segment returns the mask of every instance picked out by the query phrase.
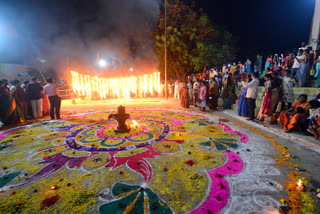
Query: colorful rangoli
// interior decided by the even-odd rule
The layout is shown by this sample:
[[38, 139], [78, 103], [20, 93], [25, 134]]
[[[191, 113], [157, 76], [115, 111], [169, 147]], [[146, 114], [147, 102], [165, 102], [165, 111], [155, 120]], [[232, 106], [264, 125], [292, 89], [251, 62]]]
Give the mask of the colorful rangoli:
[[229, 185], [223, 176], [240, 173], [244, 164], [235, 151], [241, 143], [247, 142], [248, 138], [242, 133], [231, 130], [228, 126], [211, 120], [205, 116], [181, 112], [165, 111], [129, 111], [132, 118], [126, 121], [130, 129], [129, 133], [118, 134], [114, 131], [117, 125], [116, 120], [106, 120], [111, 112], [103, 112], [77, 115], [58, 121], [47, 121], [6, 131], [0, 133], [0, 213], [21, 212], [30, 213], [34, 212], [117, 213], [218, 213], [227, 205], [230, 192]]

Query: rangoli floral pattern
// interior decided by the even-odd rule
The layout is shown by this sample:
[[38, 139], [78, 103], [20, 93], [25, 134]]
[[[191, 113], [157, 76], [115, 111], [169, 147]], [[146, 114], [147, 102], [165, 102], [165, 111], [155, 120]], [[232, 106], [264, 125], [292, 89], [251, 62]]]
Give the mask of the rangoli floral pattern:
[[224, 208], [228, 201], [230, 190], [224, 176], [241, 172], [243, 165], [241, 158], [232, 150], [237, 149], [240, 143], [248, 142], [248, 137], [223, 124], [212, 121], [205, 116], [181, 112], [160, 111], [129, 111], [131, 118], [126, 124], [131, 128], [129, 133], [117, 134], [113, 131], [117, 125], [116, 121], [106, 119], [111, 112], [102, 112], [77, 115], [55, 122], [43, 122], [33, 125], [21, 127], [0, 133], [0, 187], [3, 191], [0, 196], [0, 212], [31, 212], [35, 209], [50, 213], [57, 210], [64, 212], [72, 210], [79, 213], [97, 212], [106, 213], [218, 213]]

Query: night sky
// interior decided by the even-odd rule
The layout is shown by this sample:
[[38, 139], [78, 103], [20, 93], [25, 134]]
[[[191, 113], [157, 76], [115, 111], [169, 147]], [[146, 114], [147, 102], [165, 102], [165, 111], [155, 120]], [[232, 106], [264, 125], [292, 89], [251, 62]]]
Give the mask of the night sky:
[[[81, 0], [57, 0], [53, 1], [45, 0], [0, 0], [0, 23], [8, 20], [19, 34], [19, 38], [10, 38], [16, 46], [17, 52], [25, 58], [35, 52], [39, 55], [43, 53], [42, 49], [43, 44], [51, 47], [50, 51], [59, 52], [58, 57], [62, 52], [69, 56], [82, 53], [81, 58], [90, 58], [84, 54], [91, 55], [90, 61], [96, 56], [97, 52], [105, 53], [113, 47], [118, 47], [114, 52], [124, 58], [129, 54], [122, 54], [132, 50], [126, 50], [129, 45], [125, 42], [130, 35], [126, 35], [130, 27], [136, 30], [135, 34], [145, 28], [143, 22], [147, 19], [156, 24], [160, 3], [164, 0], [93, 0], [89, 1]], [[195, 0], [196, 7], [203, 8], [216, 25], [223, 26], [238, 39], [238, 59], [244, 60], [247, 56], [254, 60], [257, 53], [267, 54], [284, 53], [294, 48], [299, 48], [302, 41], [308, 41], [312, 22], [315, 0], [270, 0], [266, 1], [258, 0]], [[8, 61], [1, 59], [1, 55], [10, 57], [10, 54], [4, 54], [9, 48], [5, 45], [10, 44], [4, 39], [9, 39], [0, 35], [0, 61]], [[152, 51], [152, 46], [146, 46], [144, 50], [140, 52], [150, 55], [146, 50]], [[20, 49], [28, 46], [27, 52]], [[121, 54], [117, 53], [122, 45]], [[142, 39], [146, 36], [140, 33]], [[22, 40], [21, 44], [15, 40]], [[101, 47], [108, 49], [103, 51]], [[183, 0], [189, 2], [193, 0]], [[12, 52], [12, 56], [16, 53]]]
[[243, 58], [247, 56], [252, 56], [259, 52], [266, 54], [284, 53], [286, 51], [295, 48], [299, 48], [302, 41], [308, 42], [310, 33], [315, 4], [315, 0], [266, 0], [268, 1], [257, 0], [197, 0], [197, 6], [203, 8], [208, 14], [213, 22], [224, 26], [235, 36], [239, 37], [239, 44], [240, 48], [239, 57]]

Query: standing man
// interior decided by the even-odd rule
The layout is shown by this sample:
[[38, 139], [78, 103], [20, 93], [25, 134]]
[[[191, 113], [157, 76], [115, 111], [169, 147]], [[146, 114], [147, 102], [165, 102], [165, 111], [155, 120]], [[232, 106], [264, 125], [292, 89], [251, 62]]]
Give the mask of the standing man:
[[262, 55], [261, 57], [258, 53], [255, 65], [256, 66], [256, 70], [253, 72], [259, 72], [261, 68], [262, 64]]
[[189, 79], [188, 82], [187, 86], [188, 88], [189, 101], [189, 105], [192, 105], [193, 103], [193, 90], [192, 79]]
[[293, 55], [294, 60], [293, 65], [291, 71], [292, 71], [292, 75], [295, 76], [298, 72], [300, 69], [301, 65], [299, 61], [298, 62], [298, 57], [302, 56], [301, 55], [301, 51], [299, 50], [298, 49], [297, 57], [296, 57]]
[[174, 83], [175, 88], [174, 86], [174, 99], [176, 99], [180, 100], [179, 87], [180, 83], [179, 85], [179, 80], [175, 80], [177, 81]]
[[246, 97], [248, 100], [248, 117], [250, 117], [246, 120], [249, 120], [254, 121], [255, 115], [256, 100], [258, 93], [258, 88], [259, 84], [258, 75], [257, 73], [253, 73], [252, 76], [253, 80], [248, 83], [245, 83], [242, 79], [242, 83], [243, 87], [247, 88], [247, 92]]
[[37, 77], [32, 77], [31, 82], [27, 85], [26, 92], [28, 96], [31, 101], [33, 116], [35, 119], [43, 117], [42, 116], [42, 94], [43, 88], [39, 82]]
[[199, 98], [201, 101], [202, 112], [203, 111], [207, 110], [206, 109], [206, 103], [207, 89], [205, 85], [205, 82], [203, 81], [199, 84], [201, 85], [199, 94]]
[[199, 79], [196, 79], [196, 80], [193, 85], [193, 103], [196, 108], [196, 103], [198, 100], [199, 90], [200, 86], [199, 83]]
[[59, 97], [58, 88], [64, 86], [64, 82], [62, 81], [58, 84], [53, 83], [55, 82], [53, 78], [52, 79], [51, 77], [47, 79], [47, 83], [49, 83], [45, 86], [44, 87], [44, 94], [47, 94], [49, 98], [50, 106], [50, 116], [52, 120], [54, 120], [56, 114], [56, 119], [61, 119], [60, 116], [61, 98]]

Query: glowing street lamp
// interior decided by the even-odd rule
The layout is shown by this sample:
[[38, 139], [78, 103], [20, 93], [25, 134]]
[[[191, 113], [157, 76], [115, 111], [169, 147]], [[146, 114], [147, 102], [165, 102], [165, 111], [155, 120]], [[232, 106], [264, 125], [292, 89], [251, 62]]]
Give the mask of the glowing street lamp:
[[133, 68], [128, 69], [132, 72], [133, 70]]
[[103, 68], [107, 66], [107, 64], [106, 60], [102, 59], [101, 58], [98, 62], [99, 67]]

